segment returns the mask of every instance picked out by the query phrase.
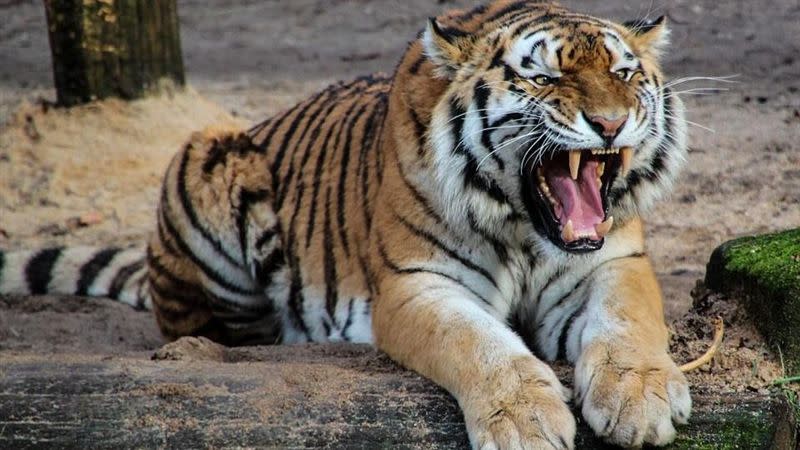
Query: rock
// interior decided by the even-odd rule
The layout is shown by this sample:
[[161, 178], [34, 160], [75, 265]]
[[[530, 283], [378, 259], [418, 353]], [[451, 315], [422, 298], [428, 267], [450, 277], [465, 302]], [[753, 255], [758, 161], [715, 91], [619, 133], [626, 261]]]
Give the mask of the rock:
[[780, 350], [787, 370], [791, 375], [800, 372], [800, 228], [777, 233], [759, 236], [745, 237], [724, 243], [713, 252], [707, 267], [705, 282], [708, 288], [741, 300], [750, 316], [769, 344]]

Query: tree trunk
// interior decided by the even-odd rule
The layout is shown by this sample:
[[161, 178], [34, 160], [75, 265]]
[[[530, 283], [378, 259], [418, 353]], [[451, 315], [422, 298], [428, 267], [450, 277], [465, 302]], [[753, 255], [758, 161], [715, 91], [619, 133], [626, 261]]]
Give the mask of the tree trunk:
[[[203, 340], [181, 339], [157, 352], [152, 362], [145, 354], [118, 356], [43, 355], [39, 357], [0, 355], [0, 448], [208, 448], [233, 447], [306, 448], [414, 448], [435, 449], [468, 448], [468, 442], [461, 412], [452, 396], [419, 375], [403, 369], [370, 347], [351, 345], [302, 345], [227, 349]], [[694, 385], [694, 410], [689, 426], [679, 427], [677, 440], [669, 449], [726, 448], [794, 450], [795, 442], [794, 420], [791, 407], [780, 393], [716, 393]], [[580, 419], [576, 449], [606, 448]]]
[[45, 0], [49, 37], [53, 61], [53, 70], [58, 103], [63, 106], [70, 106], [109, 96], [116, 96], [126, 99], [138, 98], [157, 87], [160, 80], [167, 79], [179, 85], [184, 84], [184, 73], [181, 52], [176, 0]]

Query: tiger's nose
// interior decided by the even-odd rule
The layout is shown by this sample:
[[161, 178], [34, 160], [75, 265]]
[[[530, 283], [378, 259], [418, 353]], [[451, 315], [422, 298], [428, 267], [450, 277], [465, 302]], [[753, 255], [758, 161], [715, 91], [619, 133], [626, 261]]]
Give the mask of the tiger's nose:
[[599, 115], [586, 116], [588, 122], [593, 129], [600, 135], [605, 138], [609, 138], [613, 139], [619, 133], [620, 129], [627, 120], [627, 114], [619, 116], [613, 117], [606, 117]]

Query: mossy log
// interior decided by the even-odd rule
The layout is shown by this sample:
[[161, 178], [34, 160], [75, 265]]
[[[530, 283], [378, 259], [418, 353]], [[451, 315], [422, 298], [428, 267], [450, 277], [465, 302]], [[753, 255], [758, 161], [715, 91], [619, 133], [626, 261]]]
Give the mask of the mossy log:
[[[191, 357], [168, 351], [159, 353], [159, 357], [178, 360], [151, 360], [145, 355], [108, 357], [64, 356], [0, 356], [0, 448], [199, 448], [242, 447], [303, 448], [467, 448], [468, 442], [460, 410], [452, 397], [429, 381], [398, 366], [370, 347], [351, 345], [312, 345], [203, 350]], [[691, 448], [794, 449], [794, 437], [791, 410], [781, 394], [720, 394], [695, 388], [695, 408], [690, 424], [679, 428], [679, 438], [671, 448]], [[605, 448], [582, 423], [576, 448], [590, 449]]]
[[714, 251], [707, 266], [705, 283], [711, 289], [726, 294], [732, 298], [741, 299], [757, 327], [771, 345], [782, 354], [787, 371], [791, 374], [800, 373], [800, 228], [778, 233], [742, 238], [724, 243]]
[[179, 85], [184, 84], [184, 71], [181, 52], [176, 0], [45, 0], [54, 76], [58, 105], [67, 106], [88, 102], [95, 99], [113, 96], [129, 99], [137, 98], [156, 88], [163, 78]]

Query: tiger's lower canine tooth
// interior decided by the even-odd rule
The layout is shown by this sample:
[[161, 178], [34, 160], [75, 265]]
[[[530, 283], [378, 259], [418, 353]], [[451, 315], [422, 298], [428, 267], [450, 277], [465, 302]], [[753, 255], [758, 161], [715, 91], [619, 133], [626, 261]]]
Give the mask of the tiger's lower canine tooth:
[[605, 221], [595, 226], [595, 230], [598, 236], [598, 237], [602, 238], [609, 232], [613, 225], [613, 216], [609, 216]]
[[633, 155], [633, 149], [630, 147], [624, 147], [620, 149], [621, 155], [621, 174], [623, 177], [626, 176], [630, 169], [632, 159]]
[[577, 150], [574, 150], [569, 152], [569, 165], [571, 177], [573, 180], [577, 180], [579, 171], [581, 156], [581, 152]]
[[564, 242], [570, 242], [576, 239], [573, 227], [572, 221], [568, 219], [568, 222], [564, 226], [562, 230], [562, 234], [561, 236]]

